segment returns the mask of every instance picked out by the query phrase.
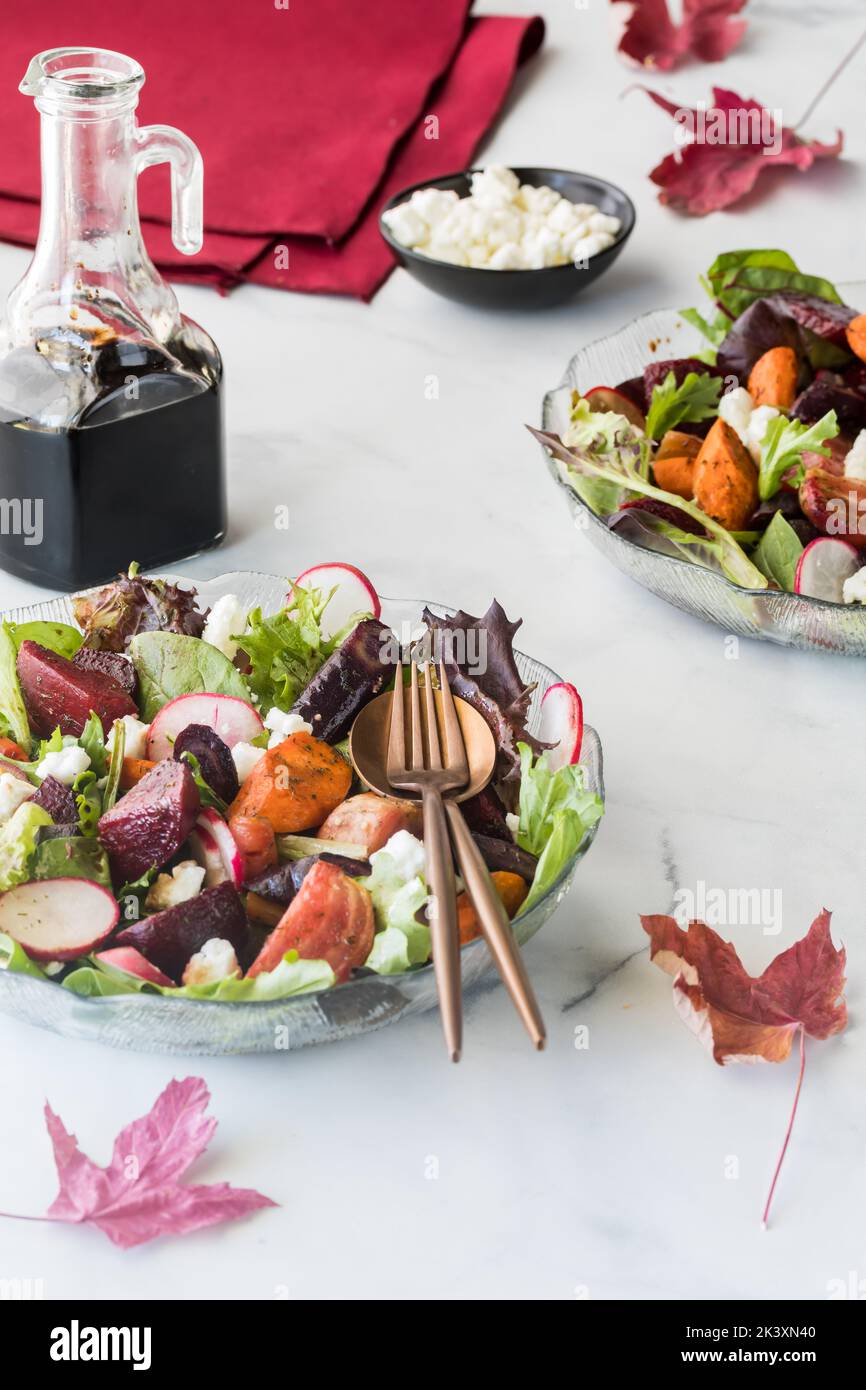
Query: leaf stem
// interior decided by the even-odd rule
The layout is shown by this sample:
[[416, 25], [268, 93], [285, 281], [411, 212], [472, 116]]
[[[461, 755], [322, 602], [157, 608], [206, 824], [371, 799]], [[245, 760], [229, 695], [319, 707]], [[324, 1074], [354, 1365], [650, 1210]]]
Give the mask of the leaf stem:
[[762, 1226], [767, 1229], [770, 1209], [779, 1176], [791, 1136], [798, 1105], [804, 1075], [805, 1063], [805, 1030], [802, 1022], [799, 1026], [800, 1038], [800, 1066], [797, 1084], [792, 1108], [785, 1137], [770, 1187], [762, 1217]]
[[803, 115], [793, 128], [795, 132], [805, 124], [827, 92], [866, 41], [866, 31], [864, 31], [852, 47], [833, 71], [813, 98]]

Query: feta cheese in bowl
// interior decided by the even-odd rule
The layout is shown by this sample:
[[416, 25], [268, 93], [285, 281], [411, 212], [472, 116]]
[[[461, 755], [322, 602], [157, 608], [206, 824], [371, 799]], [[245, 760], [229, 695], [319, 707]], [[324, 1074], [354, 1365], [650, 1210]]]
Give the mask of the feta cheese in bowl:
[[562, 170], [494, 165], [407, 188], [395, 196], [382, 211], [379, 230], [403, 265], [429, 288], [464, 302], [507, 307], [541, 307], [567, 299], [597, 278], [616, 259], [633, 228], [636, 213], [626, 193], [603, 180]]
[[493, 165], [471, 174], [470, 195], [460, 198], [456, 191], [427, 187], [416, 190], [408, 200], [382, 213], [382, 222], [402, 246], [451, 263], [492, 269], [525, 270], [576, 263], [612, 246], [623, 226], [621, 218], [604, 213], [593, 203], [575, 203], [547, 185], [521, 184], [517, 174], [503, 166]]

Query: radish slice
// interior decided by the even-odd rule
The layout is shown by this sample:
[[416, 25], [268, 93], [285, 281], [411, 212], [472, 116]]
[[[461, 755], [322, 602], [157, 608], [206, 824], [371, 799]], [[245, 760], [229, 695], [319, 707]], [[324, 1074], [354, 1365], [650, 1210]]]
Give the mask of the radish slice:
[[229, 748], [240, 742], [251, 742], [264, 732], [263, 721], [251, 704], [237, 697], [224, 695], [202, 693], [178, 696], [170, 701], [158, 712], [150, 726], [147, 739], [147, 758], [155, 762], [171, 756], [175, 740], [181, 732], [191, 724], [204, 725], [214, 730]]
[[87, 954], [113, 931], [119, 921], [119, 907], [112, 895], [104, 888], [86, 879], [69, 877], [20, 884], [0, 895], [0, 929], [19, 943], [33, 960], [68, 961]]
[[547, 757], [554, 770], [579, 761], [583, 734], [583, 714], [581, 697], [574, 686], [568, 683], [557, 683], [549, 688], [542, 697], [541, 714], [541, 723], [538, 735], [540, 741], [554, 745], [548, 752]]
[[584, 395], [593, 412], [614, 413], [624, 416], [634, 427], [644, 430], [646, 425], [646, 418], [643, 412], [627, 397], [613, 388], [599, 386], [591, 389]]
[[200, 812], [194, 829], [189, 836], [190, 847], [197, 862], [205, 868], [205, 887], [214, 887], [227, 880], [239, 888], [243, 884], [244, 870], [242, 857], [229, 827], [214, 809], [206, 808]]
[[357, 613], [370, 613], [377, 620], [381, 615], [381, 606], [379, 598], [369, 579], [356, 567], [340, 562], [333, 562], [312, 567], [299, 576], [294, 582], [302, 588], [315, 588], [327, 593], [336, 588], [322, 618], [322, 635], [327, 639], [343, 629], [352, 616]]
[[841, 604], [843, 600], [843, 587], [845, 580], [857, 573], [862, 566], [862, 557], [855, 547], [841, 538], [819, 537], [808, 544], [799, 558], [796, 572], [794, 589], [797, 594]]
[[143, 956], [135, 947], [116, 947], [96, 954], [95, 959], [99, 962], [132, 976], [163, 987], [174, 987], [174, 982]]

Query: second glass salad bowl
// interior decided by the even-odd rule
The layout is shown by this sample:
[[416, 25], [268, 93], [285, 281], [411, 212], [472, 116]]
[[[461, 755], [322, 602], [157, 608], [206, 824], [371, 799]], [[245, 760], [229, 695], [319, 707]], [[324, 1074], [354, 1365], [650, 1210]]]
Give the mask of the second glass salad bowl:
[[[217, 1002], [163, 997], [149, 993], [83, 998], [56, 984], [0, 969], [0, 1011], [61, 1034], [125, 1049], [184, 1055], [210, 1055], [284, 1051], [355, 1036], [438, 1006], [433, 967], [428, 965], [401, 975], [363, 975], [331, 989], [267, 1002]], [[278, 610], [285, 600], [286, 580], [254, 572], [233, 572], [208, 581], [195, 581], [201, 608], [209, 607], [225, 594], [235, 594], [247, 609], [259, 606], [266, 612]], [[514, 922], [515, 933], [522, 946], [545, 924], [568, 891], [576, 869], [595, 838], [597, 826], [586, 834], [577, 852], [545, 896]], [[424, 601], [382, 599], [382, 618], [405, 644], [421, 629]], [[528, 725], [530, 732], [538, 731], [542, 695], [562, 678], [536, 660], [517, 651], [519, 672], [528, 684], [535, 683]], [[66, 596], [0, 614], [12, 622], [41, 620], [74, 623], [70, 599]], [[581, 760], [588, 789], [604, 797], [601, 744], [594, 729], [584, 726]], [[485, 942], [479, 938], [462, 948], [462, 979], [467, 989], [494, 968]], [[454, 611], [433, 603], [426, 605], [443, 614]]]
[[[751, 590], [737, 586], [719, 574], [693, 563], [651, 551], [614, 532], [586, 505], [571, 486], [559, 464], [545, 452], [552, 475], [566, 496], [577, 526], [618, 569], [669, 603], [734, 635], [757, 638], [792, 647], [861, 657], [866, 656], [866, 605], [844, 605], [777, 590]], [[542, 429], [563, 436], [568, 426], [572, 389], [584, 393], [595, 386], [613, 384], [641, 374], [650, 361], [689, 356], [706, 346], [698, 331], [672, 309], [661, 309], [638, 317], [622, 329], [583, 348], [569, 362], [560, 385], [547, 393], [542, 406]], [[866, 281], [843, 283], [838, 288], [846, 304], [866, 310]]]

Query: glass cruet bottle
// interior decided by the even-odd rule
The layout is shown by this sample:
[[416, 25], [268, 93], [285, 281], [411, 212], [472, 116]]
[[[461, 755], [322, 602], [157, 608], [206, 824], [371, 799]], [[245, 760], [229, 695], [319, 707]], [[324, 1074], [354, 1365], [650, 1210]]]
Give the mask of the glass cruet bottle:
[[9, 296], [0, 335], [0, 568], [41, 583], [70, 589], [98, 582], [136, 561], [146, 570], [217, 545], [225, 533], [221, 357], [210, 336], [179, 311], [176, 298], [147, 255], [139, 222], [136, 187], [139, 171], [157, 162], [171, 164], [172, 242], [184, 254], [195, 254], [202, 245], [202, 160], [195, 143], [170, 126], [138, 127], [135, 112], [145, 72], [132, 58], [99, 49], [61, 47], [34, 57], [19, 89], [34, 99], [41, 118], [42, 204], [37, 244], [28, 270]]

